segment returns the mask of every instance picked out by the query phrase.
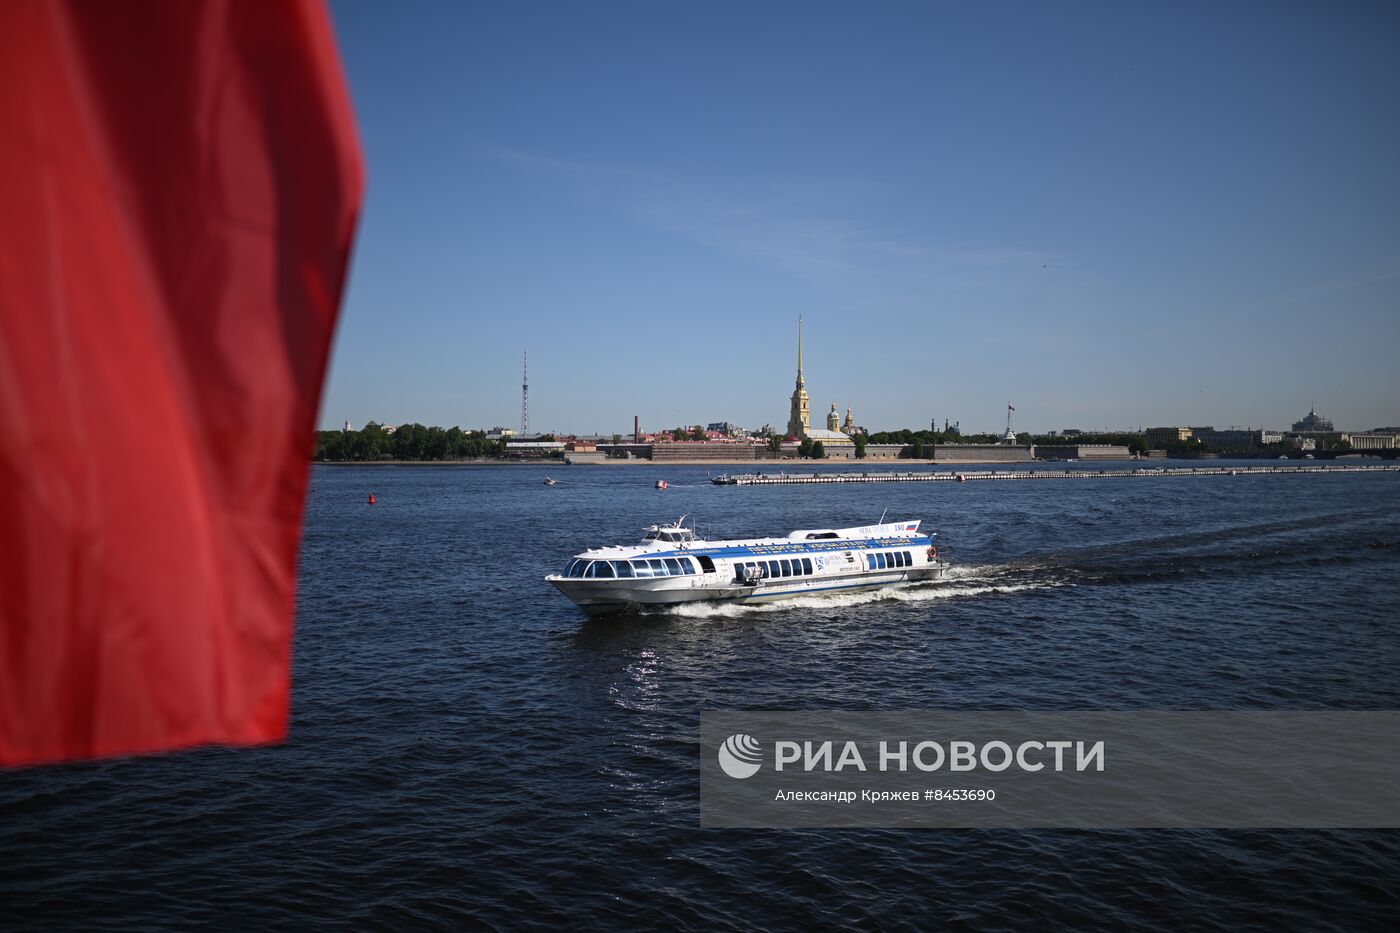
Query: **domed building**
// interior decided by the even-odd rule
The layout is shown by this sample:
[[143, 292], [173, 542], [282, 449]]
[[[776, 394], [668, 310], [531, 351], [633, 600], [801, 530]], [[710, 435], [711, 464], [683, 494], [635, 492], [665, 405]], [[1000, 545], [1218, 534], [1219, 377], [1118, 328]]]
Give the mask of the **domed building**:
[[1292, 428], [1293, 432], [1334, 432], [1333, 422], [1328, 418], [1317, 413], [1314, 406], [1310, 405], [1310, 412], [1299, 421], [1293, 424]]
[[851, 408], [847, 406], [844, 423], [841, 429], [842, 433], [847, 435], [853, 437], [861, 430], [855, 425]]

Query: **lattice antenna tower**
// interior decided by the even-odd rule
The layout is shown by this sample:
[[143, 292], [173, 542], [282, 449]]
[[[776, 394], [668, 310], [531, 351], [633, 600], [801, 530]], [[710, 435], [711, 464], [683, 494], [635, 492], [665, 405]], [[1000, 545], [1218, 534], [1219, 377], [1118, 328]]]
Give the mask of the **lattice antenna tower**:
[[521, 436], [528, 436], [528, 351], [525, 351], [523, 360], [522, 391]]

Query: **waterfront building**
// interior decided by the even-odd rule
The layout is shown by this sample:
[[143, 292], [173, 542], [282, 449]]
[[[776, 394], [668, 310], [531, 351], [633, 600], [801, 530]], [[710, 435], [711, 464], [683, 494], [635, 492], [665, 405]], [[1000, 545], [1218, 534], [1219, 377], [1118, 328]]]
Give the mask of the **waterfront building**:
[[1328, 433], [1335, 431], [1333, 423], [1330, 419], [1317, 413], [1314, 406], [1310, 405], [1310, 412], [1299, 421], [1293, 424], [1292, 431], [1302, 433]]
[[1148, 447], [1163, 447], [1173, 444], [1188, 442], [1192, 437], [1192, 429], [1188, 427], [1158, 427], [1146, 429], [1145, 440]]
[[1123, 445], [1097, 444], [1060, 444], [1058, 445], [1035, 445], [1032, 449], [1033, 456], [1037, 459], [1052, 461], [1077, 460], [1081, 461], [1096, 460], [1129, 460], [1133, 454], [1128, 447]]
[[707, 434], [711, 433], [731, 437], [739, 437], [746, 436], [747, 432], [739, 426], [726, 421], [707, 423], [706, 430]]
[[853, 457], [855, 446], [853, 439], [839, 430], [821, 429], [811, 429], [803, 436], [814, 442], [821, 442], [827, 457]]
[[508, 441], [503, 456], [509, 459], [545, 459], [562, 457], [566, 449], [566, 443], [559, 441]]
[[1233, 428], [1219, 431], [1212, 426], [1196, 427], [1190, 427], [1192, 437], [1203, 444], [1219, 447], [1256, 447], [1260, 445], [1262, 432], [1251, 429], [1241, 429]]
[[1386, 450], [1395, 449], [1400, 446], [1396, 435], [1376, 432], [1367, 432], [1363, 433], [1354, 433], [1349, 436], [1351, 445], [1354, 450]]
[[1298, 432], [1292, 435], [1295, 440], [1301, 444], [1305, 442], [1314, 444], [1318, 449], [1326, 449], [1341, 442], [1350, 442], [1350, 433], [1333, 430], [1331, 431], [1312, 431]]
[[721, 462], [737, 460], [753, 460], [765, 457], [767, 450], [766, 445], [747, 441], [720, 440], [692, 441], [659, 440], [650, 446], [650, 458], [654, 461], [710, 461]]

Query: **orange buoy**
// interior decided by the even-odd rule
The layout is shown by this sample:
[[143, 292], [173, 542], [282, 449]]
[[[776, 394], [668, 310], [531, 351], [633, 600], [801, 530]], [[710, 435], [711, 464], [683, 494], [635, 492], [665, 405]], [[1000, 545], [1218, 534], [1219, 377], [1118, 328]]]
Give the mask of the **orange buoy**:
[[368, 497], [368, 504], [372, 505], [376, 504], [376, 499], [375, 494], [371, 492]]

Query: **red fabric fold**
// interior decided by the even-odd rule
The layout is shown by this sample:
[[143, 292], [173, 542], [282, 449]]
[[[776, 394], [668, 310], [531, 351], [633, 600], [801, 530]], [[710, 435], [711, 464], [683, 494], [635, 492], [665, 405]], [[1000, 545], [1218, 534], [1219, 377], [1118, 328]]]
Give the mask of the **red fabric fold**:
[[204, 743], [260, 744], [285, 737], [296, 560], [308, 473], [308, 452], [363, 185], [363, 173], [348, 99], [327, 13], [320, 0], [146, 0], [131, 4], [11, 0], [0, 4], [0, 765], [155, 751]]

